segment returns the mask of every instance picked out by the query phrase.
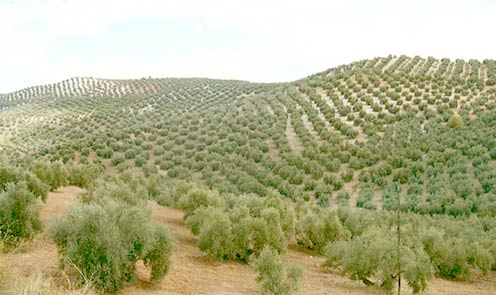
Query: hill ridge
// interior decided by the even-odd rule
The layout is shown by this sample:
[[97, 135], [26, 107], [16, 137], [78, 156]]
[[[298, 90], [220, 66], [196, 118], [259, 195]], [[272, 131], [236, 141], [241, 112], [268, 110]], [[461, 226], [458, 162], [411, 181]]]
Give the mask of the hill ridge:
[[481, 61], [473, 59], [466, 60], [460, 59], [451, 60], [446, 58], [437, 59], [432, 57], [423, 58], [419, 56], [410, 57], [405, 55], [390, 55], [386, 57], [376, 57], [372, 59], [366, 59], [347, 64], [340, 65], [308, 76], [297, 80], [280, 83], [258, 83], [242, 80], [220, 79], [214, 79], [199, 77], [189, 77], [175, 78], [171, 77], [159, 78], [116, 79], [110, 78], [97, 78], [89, 76], [76, 76], [57, 82], [46, 84], [35, 85], [7, 93], [0, 94], [0, 101], [7, 101], [19, 99], [28, 99], [51, 95], [57, 97], [78, 96], [101, 97], [105, 96], [120, 97], [127, 95], [149, 95], [158, 93], [157, 81], [177, 79], [227, 81], [260, 84], [284, 84], [297, 82], [324, 76], [330, 78], [339, 77], [345, 71], [379, 71], [388, 75], [395, 75], [402, 71], [407, 76], [422, 77], [428, 79], [444, 79], [461, 82], [481, 83], [485, 86], [494, 86], [496, 82], [496, 61], [488, 59]]

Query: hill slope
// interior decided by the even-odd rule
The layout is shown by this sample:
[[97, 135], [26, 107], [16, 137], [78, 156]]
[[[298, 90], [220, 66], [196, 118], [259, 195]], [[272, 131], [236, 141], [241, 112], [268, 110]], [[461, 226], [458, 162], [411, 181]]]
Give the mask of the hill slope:
[[[202, 79], [165, 79], [111, 80], [88, 78], [74, 78], [55, 84], [33, 87], [0, 96], [0, 147], [11, 157], [18, 155], [33, 155], [80, 162], [103, 161], [110, 173], [130, 168], [182, 178], [193, 178], [221, 191], [232, 192], [252, 192], [263, 195], [272, 189], [293, 199], [309, 199], [324, 205], [394, 208], [394, 199], [399, 195], [405, 199], [408, 210], [420, 213], [461, 215], [484, 210], [483, 214], [496, 214], [487, 204], [493, 204], [495, 156], [496, 61], [489, 60], [485, 62], [398, 56], [361, 61], [331, 69], [291, 83], [268, 84]], [[448, 122], [454, 113], [459, 114], [463, 125], [450, 129]]]

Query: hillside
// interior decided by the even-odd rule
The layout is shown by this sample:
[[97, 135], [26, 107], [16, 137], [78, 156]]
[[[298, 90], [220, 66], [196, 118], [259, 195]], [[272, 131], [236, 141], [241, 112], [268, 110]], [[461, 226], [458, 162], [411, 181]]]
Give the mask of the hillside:
[[[0, 97], [2, 131], [0, 135], [0, 147], [10, 155], [42, 155], [52, 160], [103, 161], [110, 171], [139, 167], [181, 178], [193, 178], [221, 191], [266, 193], [268, 189], [274, 189], [291, 198], [315, 198], [317, 202], [355, 206], [382, 207], [386, 197], [383, 192], [395, 190], [394, 183], [401, 183], [400, 193], [412, 198], [410, 208], [414, 211], [461, 214], [460, 210], [471, 210], [471, 204], [457, 204], [458, 209], [447, 209], [454, 200], [449, 200], [439, 208], [432, 208], [431, 204], [440, 202], [432, 197], [440, 189], [462, 180], [463, 187], [450, 186], [450, 190], [468, 200], [472, 194], [494, 193], [492, 183], [487, 183], [495, 172], [487, 170], [495, 166], [494, 116], [496, 89], [495, 85], [496, 63], [490, 59], [483, 62], [398, 56], [361, 61], [328, 70], [291, 83], [277, 84], [256, 84], [245, 82], [202, 79], [165, 79], [109, 80], [86, 78], [75, 78], [54, 84], [29, 88]], [[464, 122], [461, 128], [451, 129], [446, 126], [452, 113], [458, 113]], [[432, 179], [432, 174], [443, 176]], [[457, 173], [450, 172], [453, 165]]]
[[[24, 257], [41, 268], [39, 258], [46, 254], [50, 262], [49, 280], [57, 287], [72, 281], [56, 267], [56, 246], [46, 229], [48, 220], [67, 215], [64, 205], [76, 204], [71, 220], [76, 222], [86, 207], [106, 218], [118, 213], [134, 215], [147, 231], [149, 219], [168, 229], [174, 242], [171, 270], [160, 284], [152, 286], [145, 273], [151, 268], [138, 264], [136, 286], [111, 285], [125, 294], [154, 292], [158, 294], [250, 294], [257, 293], [256, 272], [250, 265], [267, 244], [280, 254], [285, 266], [296, 262], [305, 268], [300, 284], [300, 294], [369, 294], [392, 290], [398, 274], [404, 275], [406, 294], [423, 290], [428, 294], [489, 294], [496, 286], [496, 60], [456, 60], [400, 56], [388, 56], [343, 65], [288, 83], [252, 83], [244, 81], [197, 78], [147, 78], [132, 80], [77, 78], [0, 95], [0, 204], [18, 191], [43, 198], [43, 191], [53, 190], [41, 208], [42, 234], [28, 237], [17, 252], [0, 255], [24, 277], [32, 278], [23, 266]], [[398, 221], [402, 227], [402, 240], [398, 243], [396, 237]], [[0, 294], [5, 272], [0, 267]], [[4, 234], [1, 221], [5, 215], [0, 214], [0, 234]], [[130, 232], [138, 232], [131, 221]], [[84, 194], [76, 200], [76, 191]], [[57, 191], [65, 198], [57, 200]]]

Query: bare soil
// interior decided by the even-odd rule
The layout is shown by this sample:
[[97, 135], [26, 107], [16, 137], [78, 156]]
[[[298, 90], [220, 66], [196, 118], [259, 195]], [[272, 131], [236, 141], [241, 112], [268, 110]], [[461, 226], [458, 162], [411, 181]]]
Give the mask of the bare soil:
[[397, 61], [398, 57], [396, 56], [394, 56], [382, 69], [383, 74], [385, 72], [386, 72], [389, 67], [390, 67]]
[[275, 160], [281, 160], [281, 159], [278, 148], [272, 139], [268, 139], [267, 142], [267, 143], [269, 150], [268, 152], [271, 157]]
[[300, 154], [303, 150], [303, 145], [302, 143], [291, 124], [291, 117], [289, 113], [288, 116], [286, 128], [286, 129], [285, 133], [288, 141], [289, 146], [294, 153]]
[[315, 130], [312, 123], [309, 119], [307, 114], [305, 113], [303, 113], [301, 117], [302, 120], [304, 125], [307, 130], [318, 144], [323, 144], [324, 142], [320, 137], [318, 133]]

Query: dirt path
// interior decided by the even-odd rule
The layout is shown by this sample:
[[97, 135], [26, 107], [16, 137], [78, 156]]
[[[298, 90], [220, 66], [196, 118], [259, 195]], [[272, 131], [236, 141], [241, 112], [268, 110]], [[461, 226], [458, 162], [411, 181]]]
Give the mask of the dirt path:
[[279, 155], [279, 150], [278, 148], [272, 139], [269, 139], [266, 141], [269, 149], [268, 153], [274, 160], [279, 161], [281, 160], [280, 153]]
[[462, 80], [466, 81], [468, 76], [470, 73], [470, 66], [468, 62], [466, 62], [463, 64], [462, 73], [460, 75], [462, 79]]
[[267, 104], [266, 106], [267, 110], [269, 113], [270, 114], [273, 116], [275, 116], [275, 113], [271, 106]]
[[394, 56], [382, 69], [383, 74], [384, 73], [397, 61], [399, 57], [398, 56]]
[[45, 203], [42, 207], [40, 214], [40, 218], [45, 226], [50, 219], [56, 218], [64, 215], [66, 211], [67, 206], [76, 199], [77, 195], [85, 191], [81, 188], [76, 186], [68, 186], [57, 189], [55, 192], [50, 192]]
[[303, 113], [301, 117], [302, 120], [304, 125], [307, 130], [311, 135], [316, 142], [320, 145], [324, 144], [324, 142], [314, 128], [312, 123], [309, 119], [307, 114], [305, 113]]
[[411, 58], [405, 58], [398, 66], [396, 70], [393, 72], [397, 74], [401, 72], [401, 69], [402, 71], [404, 67], [405, 67], [411, 62]]
[[325, 117], [321, 110], [316, 104], [315, 102], [311, 100], [307, 94], [302, 92], [298, 89], [297, 89], [299, 96], [305, 101], [311, 103], [313, 108], [317, 113], [319, 119], [324, 123], [327, 130], [331, 132], [335, 132], [338, 133], [338, 132], [329, 122]]
[[299, 154], [303, 151], [303, 145], [302, 143], [291, 124], [291, 114], [288, 114], [286, 129], [285, 133], [288, 141], [289, 146], [294, 153]]

